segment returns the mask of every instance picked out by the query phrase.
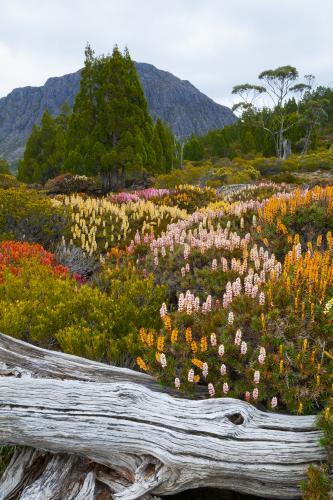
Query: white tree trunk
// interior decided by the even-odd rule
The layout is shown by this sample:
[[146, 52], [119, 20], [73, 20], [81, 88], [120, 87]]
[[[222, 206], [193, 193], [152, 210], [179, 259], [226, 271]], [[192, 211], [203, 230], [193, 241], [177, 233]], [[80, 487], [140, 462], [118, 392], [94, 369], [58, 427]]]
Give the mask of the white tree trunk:
[[[232, 490], [270, 498], [300, 498], [299, 482], [304, 479], [306, 467], [325, 459], [325, 453], [318, 443], [320, 433], [316, 430], [313, 416], [300, 417], [262, 412], [246, 402], [228, 398], [201, 400], [180, 399], [158, 391], [156, 383], [147, 375], [120, 368], [103, 365], [60, 353], [49, 352], [0, 335], [0, 431], [0, 444], [21, 445], [29, 447], [14, 457], [7, 473], [0, 481], [0, 499], [10, 498], [12, 491], [21, 491], [21, 499], [94, 499], [100, 488], [106, 488], [117, 499], [153, 498], [149, 495], [167, 495], [191, 488], [212, 487]], [[45, 450], [46, 458], [39, 477], [32, 473], [30, 482], [24, 474], [36, 458], [30, 448]]]

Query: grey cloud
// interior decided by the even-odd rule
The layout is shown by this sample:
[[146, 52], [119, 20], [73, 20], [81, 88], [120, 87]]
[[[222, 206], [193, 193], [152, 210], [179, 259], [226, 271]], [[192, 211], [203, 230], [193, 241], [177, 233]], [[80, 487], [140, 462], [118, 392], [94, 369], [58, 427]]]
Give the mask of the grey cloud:
[[59, 0], [55, 2], [38, 0], [0, 0], [0, 96], [7, 94], [13, 87], [43, 84], [47, 78], [73, 71], [82, 66], [84, 45], [89, 39], [97, 54], [110, 52], [116, 42], [121, 47], [128, 45], [133, 58], [139, 61], [151, 63], [180, 77], [189, 80], [207, 95], [220, 102], [231, 103], [230, 91], [233, 85], [245, 81], [253, 81], [261, 70], [285, 64], [297, 65], [300, 74], [315, 73], [319, 84], [331, 84], [333, 80], [333, 61], [331, 54], [333, 35], [331, 24], [333, 13], [333, 3], [329, 0], [284, 0], [267, 2], [263, 0], [171, 0], [167, 2], [160, 0], [121, 0]]

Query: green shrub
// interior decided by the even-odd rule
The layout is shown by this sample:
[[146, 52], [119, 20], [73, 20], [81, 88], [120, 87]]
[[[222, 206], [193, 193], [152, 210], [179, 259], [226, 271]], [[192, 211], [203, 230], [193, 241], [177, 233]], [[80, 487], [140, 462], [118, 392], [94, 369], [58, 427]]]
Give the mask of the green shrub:
[[274, 182], [278, 183], [297, 184], [301, 184], [305, 182], [305, 180], [301, 177], [296, 176], [289, 172], [281, 172], [281, 173], [274, 175], [268, 177]]
[[69, 219], [67, 215], [67, 210], [62, 207], [54, 207], [49, 199], [34, 190], [30, 190], [24, 187], [17, 188], [0, 189], [0, 239], [23, 240], [33, 243], [39, 243], [48, 248], [53, 247], [54, 244], [61, 239], [62, 235], [66, 236], [69, 232]]
[[168, 174], [160, 175], [155, 178], [155, 186], [159, 188], [167, 188], [172, 189], [181, 184], [186, 184], [199, 185], [203, 184], [206, 177], [209, 173], [212, 167], [211, 163], [208, 162], [202, 166], [196, 166], [189, 162], [185, 162], [185, 165], [183, 169], [175, 169]]
[[328, 500], [332, 498], [332, 483], [329, 476], [328, 468], [324, 466], [317, 466], [311, 465], [307, 471], [307, 478], [301, 485], [303, 492], [303, 500]]
[[154, 285], [153, 278], [135, 275], [127, 270], [119, 271], [107, 271], [99, 277], [94, 286], [87, 284], [79, 285], [75, 279], [64, 276], [57, 276], [48, 266], [39, 264], [34, 258], [20, 262], [21, 272], [14, 274], [5, 269], [0, 286], [0, 331], [13, 337], [29, 341], [46, 348], [57, 348], [69, 353], [101, 361], [117, 361], [128, 352], [136, 353], [135, 334], [142, 325], [147, 323], [157, 327], [159, 306], [165, 299], [164, 287]]
[[15, 188], [21, 186], [22, 184], [17, 180], [15, 176], [7, 174], [0, 173], [0, 189], [4, 189]]
[[300, 158], [299, 163], [299, 167], [301, 171], [308, 172], [313, 172], [319, 170], [333, 170], [333, 152], [325, 150], [327, 151], [322, 151], [317, 153], [313, 153]]

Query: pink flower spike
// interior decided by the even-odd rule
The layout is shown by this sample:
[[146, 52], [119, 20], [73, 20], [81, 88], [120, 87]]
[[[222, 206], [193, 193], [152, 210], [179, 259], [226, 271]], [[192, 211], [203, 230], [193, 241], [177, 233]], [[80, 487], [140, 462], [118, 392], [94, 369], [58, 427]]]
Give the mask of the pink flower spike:
[[209, 383], [208, 386], [208, 391], [211, 397], [213, 397], [215, 395], [215, 391], [214, 387], [212, 383]]
[[271, 408], [273, 409], [277, 407], [277, 397], [273, 397], [271, 401]]

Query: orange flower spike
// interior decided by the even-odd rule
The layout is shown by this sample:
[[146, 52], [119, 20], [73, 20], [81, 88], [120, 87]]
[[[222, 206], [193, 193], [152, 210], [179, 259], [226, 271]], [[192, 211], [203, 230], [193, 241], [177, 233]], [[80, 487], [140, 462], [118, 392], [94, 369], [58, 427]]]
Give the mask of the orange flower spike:
[[207, 350], [207, 337], [204, 336], [202, 337], [201, 338], [200, 346], [201, 352], [206, 352]]
[[178, 329], [173, 329], [171, 333], [171, 343], [174, 344], [177, 342], [178, 338]]
[[157, 340], [157, 348], [159, 352], [163, 352], [164, 350], [164, 336], [159, 336]]
[[136, 360], [136, 362], [140, 369], [145, 370], [143, 371], [148, 371], [148, 368], [146, 364], [142, 358], [141, 357], [137, 357]]
[[200, 360], [196, 358], [194, 358], [190, 361], [192, 361], [192, 364], [200, 369], [204, 368], [203, 367], [203, 362]]
[[198, 350], [197, 342], [193, 340], [191, 343], [191, 349], [193, 353], [196, 353]]
[[152, 347], [154, 344], [154, 333], [150, 331], [151, 332], [147, 333], [146, 338], [146, 342], [148, 346], [148, 347]]
[[146, 343], [146, 332], [144, 328], [140, 328], [139, 333], [141, 342], [144, 344]]
[[302, 307], [301, 305], [302, 309], [301, 316], [301, 320], [304, 321], [305, 317], [305, 303], [306, 302], [302, 301]]
[[169, 316], [165, 315], [163, 319], [164, 325], [167, 331], [170, 331], [171, 329], [171, 320]]
[[185, 334], [185, 339], [188, 344], [191, 344], [192, 340], [192, 331], [190, 327], [188, 327], [187, 329], [186, 327]]

